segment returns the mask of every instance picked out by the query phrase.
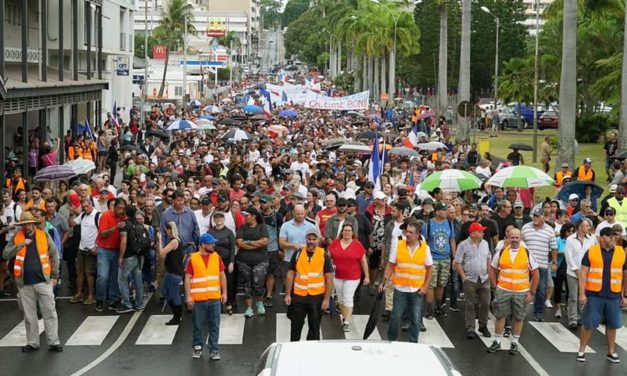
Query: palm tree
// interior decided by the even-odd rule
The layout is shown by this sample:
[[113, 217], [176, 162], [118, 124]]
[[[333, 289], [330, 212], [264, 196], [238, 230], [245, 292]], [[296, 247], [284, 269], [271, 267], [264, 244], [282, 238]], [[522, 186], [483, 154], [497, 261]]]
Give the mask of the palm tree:
[[621, 92], [620, 111], [618, 148], [619, 154], [627, 150], [627, 54], [623, 52], [627, 51], [627, 14], [623, 14], [624, 22], [624, 30], [623, 51], [622, 65], [621, 84]]
[[[471, 0], [462, 0], [462, 14], [461, 37], [460, 60], [459, 85], [460, 89], [460, 101], [470, 101], [470, 76], [471, 30]], [[456, 138], [457, 141], [467, 141], [469, 138], [469, 124], [466, 119], [458, 124], [458, 130]]]
[[448, 104], [447, 89], [448, 57], [448, 23], [447, 4], [448, 0], [439, 0], [440, 16], [440, 33], [439, 46], [438, 69], [438, 78], [437, 93], [438, 97], [437, 104], [437, 111], [439, 114], [443, 114]]
[[573, 167], [575, 158], [575, 136], [577, 105], [577, 53], [576, 49], [577, 41], [577, 2], [573, 0], [564, 0], [563, 19], [562, 68], [560, 82], [559, 102], [560, 104], [560, 117], [559, 132], [560, 136], [558, 154], [558, 163], [566, 162]]
[[184, 0], [169, 0], [165, 7], [161, 12], [161, 20], [159, 24], [155, 29], [155, 37], [162, 43], [166, 45], [166, 56], [162, 80], [158, 95], [163, 97], [167, 72], [169, 56], [171, 50], [176, 49], [183, 45], [183, 41], [185, 32], [185, 21], [188, 20], [187, 29], [188, 33], [195, 33], [195, 27], [191, 22], [193, 19], [193, 7]]

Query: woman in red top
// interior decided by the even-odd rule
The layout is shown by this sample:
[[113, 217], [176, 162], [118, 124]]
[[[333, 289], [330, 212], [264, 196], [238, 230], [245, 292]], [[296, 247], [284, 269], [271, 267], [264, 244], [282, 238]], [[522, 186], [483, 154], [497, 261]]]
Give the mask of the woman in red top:
[[350, 331], [350, 321], [353, 309], [353, 296], [359, 284], [362, 273], [364, 274], [364, 285], [369, 285], [369, 279], [368, 268], [364, 246], [357, 240], [351, 224], [346, 224], [342, 225], [341, 238], [333, 241], [328, 248], [335, 267], [334, 285], [339, 302], [342, 318], [342, 327], [345, 333]]

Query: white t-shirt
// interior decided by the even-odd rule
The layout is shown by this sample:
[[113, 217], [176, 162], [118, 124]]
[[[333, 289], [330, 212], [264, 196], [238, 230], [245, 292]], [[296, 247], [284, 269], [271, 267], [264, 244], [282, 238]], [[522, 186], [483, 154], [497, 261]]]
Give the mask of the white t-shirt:
[[475, 170], [475, 172], [489, 178], [490, 176], [491, 178], [492, 173], [489, 167], [484, 168], [480, 166], [477, 166]]
[[94, 208], [89, 215], [84, 212], [80, 215], [75, 218], [74, 221], [76, 225], [81, 226], [81, 237], [79, 247], [79, 249], [92, 249], [96, 244], [96, 240], [98, 233], [98, 226], [95, 222], [96, 213], [101, 213]]
[[[425, 266], [432, 266], [433, 262], [429, 246], [426, 244], [426, 249]], [[405, 286], [394, 286], [395, 289], [401, 292], [405, 292], [412, 293], [418, 291], [418, 288], [414, 288]], [[389, 262], [396, 264], [397, 252], [397, 247], [395, 246], [391, 248], [389, 258]], [[414, 252], [419, 248], [421, 244], [418, 244], [413, 250], [409, 250], [411, 255], [413, 256]], [[424, 242], [424, 238], [423, 240], [421, 236], [421, 242]]]
[[295, 171], [301, 171], [303, 177], [305, 177], [309, 175], [310, 171], [309, 165], [305, 162], [301, 163], [297, 161], [293, 161], [295, 162], [292, 162], [290, 168]]
[[[530, 271], [537, 269], [538, 265], [534, 258], [532, 254], [527, 249], [528, 259], [528, 267]], [[499, 267], [501, 252], [497, 250], [494, 255], [492, 259], [491, 266], [499, 271]], [[510, 258], [513, 263], [517, 255], [518, 249], [514, 250], [510, 248]], [[512, 290], [505, 289], [499, 286], [498, 288], [506, 291], [510, 291]], [[529, 289], [525, 290], [517, 291], [520, 292], [529, 291]], [[524, 246], [521, 241], [521, 246], [525, 247]]]
[[[611, 227], [615, 224], [621, 224], [617, 222], [615, 222], [610, 224], [608, 221], [603, 221], [596, 227], [595, 234], [598, 238], [600, 235], [600, 233], [603, 228]], [[622, 231], [622, 235], [626, 237], [627, 233], [624, 226], [621, 223]]]
[[390, 247], [390, 256], [392, 252], [396, 252], [396, 249], [398, 241], [398, 237], [402, 235], [403, 231], [399, 228], [402, 223], [399, 223], [395, 221], [394, 223], [394, 227], [392, 231], [392, 237]]
[[[0, 216], [0, 221], [5, 225], [9, 225], [18, 222], [21, 217], [22, 212], [22, 208], [14, 202], [12, 200], [11, 204], [7, 205]], [[5, 236], [7, 243], [14, 236], [18, 229], [18, 226], [12, 230], [8, 231]]]
[[211, 213], [210, 213], [205, 216], [203, 216], [202, 211], [202, 209], [197, 209], [199, 210], [194, 211], [198, 225], [200, 233], [201, 234], [207, 233], [210, 225]]

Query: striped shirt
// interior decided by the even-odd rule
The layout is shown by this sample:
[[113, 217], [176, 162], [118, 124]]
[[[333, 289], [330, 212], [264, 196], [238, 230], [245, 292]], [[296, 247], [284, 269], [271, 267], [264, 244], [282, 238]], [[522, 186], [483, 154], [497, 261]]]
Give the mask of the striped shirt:
[[534, 226], [533, 222], [529, 222], [522, 227], [522, 238], [525, 243], [527, 248], [538, 264], [538, 268], [545, 269], [549, 267], [549, 256], [552, 250], [557, 249], [557, 245], [554, 230], [552, 227], [545, 223], [542, 228], [538, 229]]

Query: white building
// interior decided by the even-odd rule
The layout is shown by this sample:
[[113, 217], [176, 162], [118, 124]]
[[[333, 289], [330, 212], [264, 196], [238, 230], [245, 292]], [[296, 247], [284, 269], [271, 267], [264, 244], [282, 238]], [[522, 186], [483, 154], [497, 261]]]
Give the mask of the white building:
[[541, 30], [545, 22], [542, 15], [544, 11], [554, 0], [522, 0], [522, 1], [526, 8], [525, 11], [525, 21], [521, 24], [525, 25], [528, 31], [529, 35], [535, 36], [536, 32], [536, 9], [535, 5], [537, 1], [539, 4], [539, 29]]
[[[133, 14], [136, 0], [0, 0], [0, 10], [4, 16], [0, 28], [0, 79], [0, 142], [3, 153], [5, 146], [17, 151], [23, 163], [24, 152], [28, 150], [28, 131], [39, 127], [41, 140], [63, 137], [67, 129], [77, 130], [77, 124], [87, 120], [96, 127], [103, 123], [107, 112], [112, 110], [114, 100], [119, 107], [130, 108], [132, 102], [131, 91], [131, 74], [133, 43]], [[17, 137], [8, 137], [18, 134], [18, 129], [23, 130]], [[0, 163], [0, 174], [5, 164]]]

